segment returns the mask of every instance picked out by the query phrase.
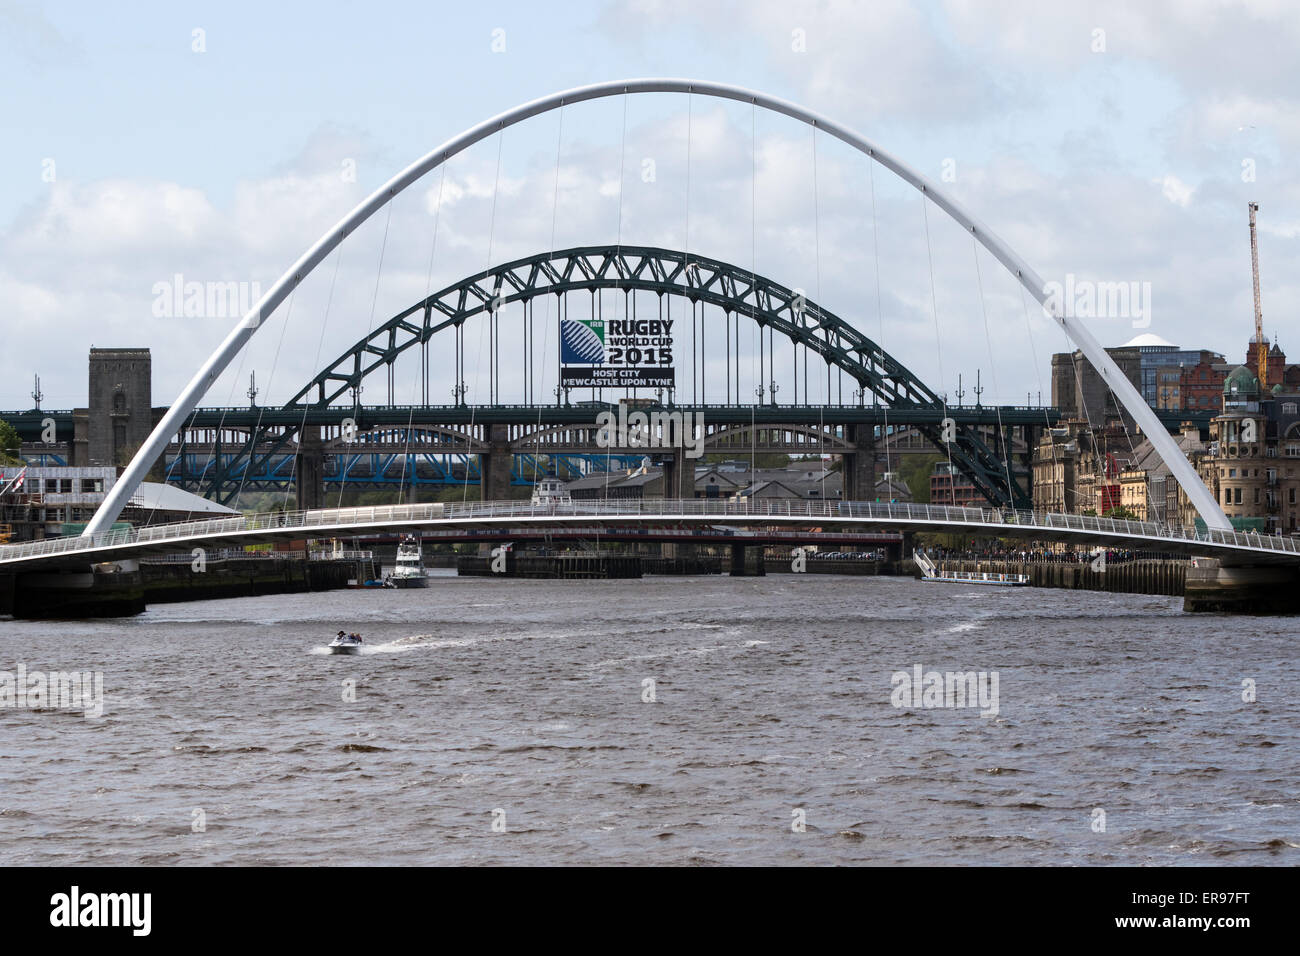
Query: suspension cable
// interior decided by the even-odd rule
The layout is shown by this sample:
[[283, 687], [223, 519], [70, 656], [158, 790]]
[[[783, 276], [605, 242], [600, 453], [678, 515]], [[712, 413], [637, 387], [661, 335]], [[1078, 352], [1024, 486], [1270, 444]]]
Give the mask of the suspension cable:
[[[341, 262], [343, 244], [340, 244], [335, 254], [335, 267], [331, 279], [315, 357], [313, 361], [313, 368], [319, 368], [321, 352], [331, 310]], [[294, 479], [293, 486], [297, 486], [297, 459], [301, 452], [309, 404], [304, 402], [302, 419], [300, 420], [298, 432], [299, 438], [294, 454]], [[303, 511], [302, 489], [298, 488], [298, 509]], [[323, 466], [320, 478], [322, 486], [322, 501], [324, 496], [324, 471]], [[289, 492], [287, 488], [282, 506], [287, 508]]]
[[[868, 163], [873, 232], [873, 254], [875, 269], [877, 307], [878, 317], [878, 339], [880, 350], [884, 351], [883, 302], [881, 285], [876, 195], [874, 188], [874, 159], [869, 158]], [[892, 473], [890, 454], [890, 443], [888, 415], [889, 404], [887, 400], [882, 406], [884, 410], [884, 427], [881, 435], [885, 446], [886, 468], [887, 474]], [[892, 491], [892, 480], [888, 480], [888, 488]], [[873, 475], [874, 473], [874, 448], [873, 450]], [[881, 368], [883, 374], [888, 370]]]
[[999, 437], [1002, 439], [1007, 482], [1007, 498], [1012, 511], [1015, 505], [1013, 491], [1015, 487], [1012, 476], [1009, 450], [1005, 431], [1002, 424], [1001, 401], [988, 321], [987, 306], [983, 292], [981, 271], [979, 263], [979, 243], [972, 235], [972, 244], [979, 297], [982, 311], [984, 328], [990, 363], [993, 382], [994, 398], [997, 415]]
[[[496, 209], [499, 192], [499, 183], [504, 135], [503, 130], [498, 133], [498, 150], [490, 215], [486, 262], [484, 271], [489, 272], [492, 266]], [[475, 390], [476, 396], [481, 374], [484, 327], [480, 322], [479, 338], [475, 369]], [[483, 453], [479, 455], [480, 484], [480, 499], [486, 501], [488, 492], [487, 483], [488, 477], [483, 467]], [[472, 404], [470, 408], [469, 440], [473, 442], [477, 404]], [[496, 306], [494, 294], [489, 300], [489, 307], [487, 315], [487, 324], [490, 330]], [[468, 488], [468, 479], [462, 486], [462, 504], [467, 500]], [[488, 437], [488, 449], [489, 462], [491, 453], [490, 442], [491, 434], [489, 428]], [[484, 276], [486, 281], [491, 276]]]
[[[928, 198], [922, 194], [921, 201], [924, 221], [932, 305], [936, 336], [936, 354], [939, 366], [941, 387], [940, 397], [943, 405], [944, 418], [948, 418], [948, 410], [946, 380], [942, 357], [941, 334], [937, 304], [937, 294], [935, 284], [931, 239], [928, 223]], [[956, 484], [953, 472], [951, 441], [944, 442], [948, 460], [948, 480], [950, 504], [956, 505]]]
[[[401, 503], [406, 490], [406, 482], [408, 466], [411, 472], [412, 493], [414, 494], [418, 476], [417, 472], [418, 464], [410, 465], [410, 449], [413, 424], [415, 388], [420, 379], [424, 379], [427, 373], [421, 365], [418, 380], [412, 384], [412, 399], [404, 438], [403, 455], [403, 466], [398, 490], [397, 503]], [[446, 169], [445, 164], [440, 171], [439, 187], [435, 208], [435, 217], [429, 262], [426, 273], [426, 288], [424, 300], [427, 301], [432, 292], [432, 281], [440, 224], [440, 217]], [[426, 310], [426, 325], [429, 314]], [[427, 380], [425, 386], [427, 392]]]

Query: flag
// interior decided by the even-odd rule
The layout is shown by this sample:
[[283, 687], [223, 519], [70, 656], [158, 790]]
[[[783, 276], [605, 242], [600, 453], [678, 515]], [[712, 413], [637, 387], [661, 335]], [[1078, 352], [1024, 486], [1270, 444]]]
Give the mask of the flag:
[[[27, 468], [25, 466], [12, 481], [7, 484], [0, 486], [0, 494], [16, 493], [23, 485]], [[3, 481], [3, 475], [0, 475], [0, 481]]]

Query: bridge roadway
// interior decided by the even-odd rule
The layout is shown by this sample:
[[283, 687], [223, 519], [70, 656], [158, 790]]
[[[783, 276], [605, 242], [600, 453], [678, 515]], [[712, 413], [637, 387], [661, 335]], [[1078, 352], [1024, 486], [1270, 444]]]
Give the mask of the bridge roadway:
[[[418, 504], [286, 512], [164, 524], [65, 538], [0, 546], [0, 573], [21, 573], [135, 559], [146, 555], [291, 540], [349, 537], [381, 533], [470, 528], [499, 530], [503, 541], [518, 529], [602, 528], [606, 540], [648, 540], [645, 529], [658, 529], [666, 536], [693, 528], [770, 529], [865, 532], [872, 531], [956, 533], [1040, 541], [1066, 542], [1084, 546], [1155, 551], [1213, 557], [1232, 565], [1300, 565], [1300, 545], [1295, 538], [1179, 527], [1099, 517], [912, 504], [802, 500], [644, 499], [583, 501], [538, 505], [520, 501]], [[734, 544], [745, 544], [744, 535], [728, 538]]]
[[[249, 406], [200, 408], [186, 418], [185, 430], [214, 429], [244, 430], [261, 427], [282, 426], [296, 428], [306, 425], [337, 426], [350, 420], [360, 432], [380, 426], [462, 425], [516, 424], [537, 426], [593, 423], [598, 412], [619, 410], [618, 401], [575, 402], [563, 404], [500, 405], [334, 406], [321, 408], [296, 406], [285, 408]], [[895, 408], [869, 404], [788, 405], [657, 404], [628, 410], [690, 413], [709, 425], [773, 425], [866, 424], [895, 426], [938, 423], [947, 415], [960, 424], [1011, 427], [1057, 425], [1061, 416], [1057, 408], [1034, 406], [970, 406]], [[14, 426], [25, 443], [41, 442], [47, 424], [54, 423], [56, 443], [73, 441], [76, 410], [32, 410], [0, 411], [0, 419]], [[1173, 417], [1183, 420], [1200, 414], [1187, 412]], [[153, 409], [158, 418], [167, 408]]]

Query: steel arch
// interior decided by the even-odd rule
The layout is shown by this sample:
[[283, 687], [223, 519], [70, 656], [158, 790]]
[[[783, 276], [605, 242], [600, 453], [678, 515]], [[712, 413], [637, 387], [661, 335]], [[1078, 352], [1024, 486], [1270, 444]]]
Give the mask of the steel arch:
[[[656, 247], [613, 244], [573, 248], [538, 254], [492, 267], [444, 288], [402, 310], [350, 347], [297, 392], [284, 409], [329, 406], [373, 373], [390, 367], [405, 350], [426, 344], [438, 333], [462, 325], [470, 318], [545, 295], [598, 290], [645, 291], [707, 304], [750, 318], [762, 328], [770, 327], [845, 372], [889, 408], [943, 408], [943, 400], [903, 365], [849, 323], [794, 290], [739, 266], [696, 254]], [[938, 428], [918, 425], [928, 439], [966, 475], [985, 498], [994, 505], [1027, 508], [1031, 502], [1027, 492], [1009, 475], [1009, 464], [987, 447], [974, 427], [954, 422], [955, 441], [944, 442]]]
[[1150, 407], [1084, 324], [1072, 317], [1024, 259], [929, 178], [846, 126], [791, 102], [733, 84], [672, 78], [644, 78], [593, 84], [552, 94], [516, 107], [464, 131], [411, 164], [371, 194], [305, 252], [260, 299], [201, 366], [146, 439], [82, 532], [91, 536], [107, 531], [203, 396], [264, 321], [324, 258], [359, 226], [401, 192], [447, 160], [487, 137], [535, 116], [573, 104], [612, 96], [661, 92], [696, 94], [747, 103], [790, 117], [828, 133], [892, 171], [943, 210], [1010, 271], [1037, 302], [1045, 305], [1067, 336], [1075, 342], [1146, 435], [1209, 527], [1222, 530], [1231, 526], [1222, 509]]

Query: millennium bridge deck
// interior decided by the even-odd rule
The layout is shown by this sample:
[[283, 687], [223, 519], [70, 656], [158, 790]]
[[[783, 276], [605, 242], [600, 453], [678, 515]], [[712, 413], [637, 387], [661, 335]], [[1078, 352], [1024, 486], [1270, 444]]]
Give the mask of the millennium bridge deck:
[[1101, 547], [1127, 548], [1220, 558], [1236, 564], [1300, 564], [1300, 542], [1293, 538], [1234, 531], [1209, 530], [1101, 517], [914, 504], [837, 501], [690, 499], [599, 500], [544, 504], [517, 501], [415, 504], [266, 513], [218, 519], [175, 522], [81, 536], [0, 546], [0, 572], [12, 573], [120, 561], [157, 553], [173, 553], [199, 547], [235, 547], [286, 540], [353, 537], [368, 534], [461, 528], [500, 529], [504, 540], [514, 528], [593, 529], [609, 539], [653, 540], [657, 529], [669, 541], [685, 528], [724, 525], [737, 529], [803, 530], [823, 538], [827, 530], [958, 533]]

